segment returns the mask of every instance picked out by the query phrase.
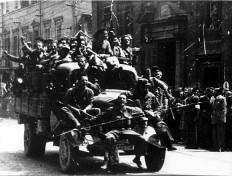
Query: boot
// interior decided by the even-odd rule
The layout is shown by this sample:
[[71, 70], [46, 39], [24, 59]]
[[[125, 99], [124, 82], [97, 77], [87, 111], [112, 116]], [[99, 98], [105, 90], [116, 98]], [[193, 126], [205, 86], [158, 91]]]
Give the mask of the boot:
[[104, 163], [101, 167], [101, 169], [105, 170], [109, 170], [110, 166], [109, 159], [109, 152], [105, 152], [104, 159]]
[[142, 168], [142, 164], [140, 160], [140, 156], [136, 155], [134, 159], [133, 160], [134, 163], [136, 164], [138, 168]]

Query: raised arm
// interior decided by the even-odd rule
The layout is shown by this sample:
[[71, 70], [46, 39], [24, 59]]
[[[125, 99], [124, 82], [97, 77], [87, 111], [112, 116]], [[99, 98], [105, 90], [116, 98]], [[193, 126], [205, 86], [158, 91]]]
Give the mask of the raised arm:
[[21, 61], [20, 57], [15, 56], [10, 54], [5, 50], [3, 52], [8, 59], [14, 62], [19, 62], [17, 63], [21, 62]]
[[22, 45], [26, 47], [26, 48], [30, 53], [34, 51], [33, 50], [32, 48], [28, 46], [27, 42], [26, 42], [24, 37], [22, 35], [21, 37], [21, 41]]

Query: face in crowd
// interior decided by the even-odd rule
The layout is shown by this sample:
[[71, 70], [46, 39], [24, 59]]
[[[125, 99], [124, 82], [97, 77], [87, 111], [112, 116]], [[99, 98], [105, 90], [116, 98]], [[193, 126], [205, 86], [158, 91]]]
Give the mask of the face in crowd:
[[108, 32], [109, 31], [105, 30], [103, 32], [103, 37], [106, 41], [108, 38]]
[[118, 104], [122, 106], [126, 105], [127, 101], [127, 99], [126, 95], [122, 94], [121, 93], [118, 97]]
[[130, 46], [131, 42], [130, 38], [127, 36], [126, 35], [123, 39], [123, 42], [124, 46]]
[[78, 84], [75, 84], [79, 86], [77, 87], [84, 88], [85, 88], [87, 84], [88, 80], [88, 77], [86, 76], [81, 76], [80, 80], [79, 80]]
[[116, 37], [114, 37], [113, 42], [114, 46], [120, 46], [120, 42], [118, 38]]
[[51, 44], [51, 48], [52, 52], [56, 52], [57, 48], [57, 42], [54, 42]]
[[155, 77], [160, 80], [162, 77], [162, 72], [161, 71], [157, 71], [155, 74]]
[[37, 41], [36, 44], [36, 46], [35, 46], [37, 50], [42, 51], [43, 51], [43, 42], [41, 41]]
[[85, 49], [86, 45], [86, 42], [83, 40], [82, 39], [80, 45], [81, 49]]
[[81, 69], [84, 69], [86, 65], [86, 58], [84, 57], [80, 57], [78, 60], [78, 64]]

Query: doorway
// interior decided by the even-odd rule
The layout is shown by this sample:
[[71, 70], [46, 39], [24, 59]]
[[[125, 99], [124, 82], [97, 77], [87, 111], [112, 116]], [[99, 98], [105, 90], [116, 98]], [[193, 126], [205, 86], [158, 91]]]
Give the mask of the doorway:
[[170, 87], [174, 87], [175, 85], [175, 77], [176, 59], [176, 42], [174, 38], [170, 38], [172, 39], [168, 39], [158, 40], [157, 43], [156, 57], [153, 63], [159, 67], [162, 70], [163, 74], [163, 78], [162, 78]]
[[206, 67], [204, 70], [203, 85], [205, 87], [218, 87], [219, 85], [219, 68], [215, 66], [211, 67]]
[[212, 59], [207, 61], [201, 62], [200, 61], [198, 66], [199, 66], [197, 70], [197, 80], [199, 81], [202, 88], [213, 87], [219, 87], [221, 82], [221, 65], [219, 61], [213, 60]]

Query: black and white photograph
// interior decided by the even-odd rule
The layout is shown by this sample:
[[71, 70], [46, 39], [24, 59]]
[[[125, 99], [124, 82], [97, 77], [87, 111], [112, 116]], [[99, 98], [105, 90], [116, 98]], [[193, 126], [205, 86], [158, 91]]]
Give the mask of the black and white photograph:
[[84, 175], [149, 175], [172, 176], [232, 176], [232, 170], [232, 1], [215, 0], [91, 0], [0, 0], [0, 176], [35, 176]]

